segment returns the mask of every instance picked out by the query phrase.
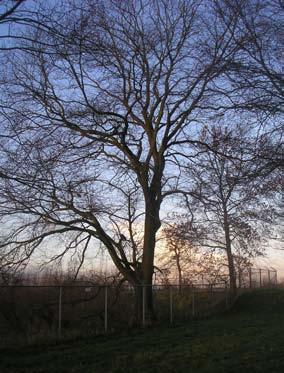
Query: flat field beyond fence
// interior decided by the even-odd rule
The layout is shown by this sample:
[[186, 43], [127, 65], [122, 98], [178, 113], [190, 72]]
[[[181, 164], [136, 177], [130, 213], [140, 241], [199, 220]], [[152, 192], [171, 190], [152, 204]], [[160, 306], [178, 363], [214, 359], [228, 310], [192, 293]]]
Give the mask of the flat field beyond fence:
[[82, 372], [86, 373], [113, 372], [147, 372], [232, 373], [247, 372], [284, 373], [284, 289], [273, 289], [271, 290], [256, 290], [245, 293], [239, 297], [233, 308], [224, 313], [201, 320], [191, 320], [175, 326], [161, 326], [151, 329], [135, 330], [91, 337], [40, 343], [12, 348], [0, 348], [0, 373], [27, 372], [31, 373], [48, 372]]

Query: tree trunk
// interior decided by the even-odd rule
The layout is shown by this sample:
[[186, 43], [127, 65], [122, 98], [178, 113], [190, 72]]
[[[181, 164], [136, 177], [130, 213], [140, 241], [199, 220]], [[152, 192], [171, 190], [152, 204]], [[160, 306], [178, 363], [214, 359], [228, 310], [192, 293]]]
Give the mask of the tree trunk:
[[176, 260], [178, 273], [178, 281], [179, 289], [179, 293], [181, 293], [182, 287], [182, 271], [179, 258], [178, 254], [176, 254], [177, 256]]
[[228, 249], [228, 246], [226, 250], [227, 252], [228, 266], [229, 270], [230, 288], [232, 295], [236, 295], [237, 292], [236, 277], [234, 265], [233, 256], [231, 250], [231, 248]]
[[101, 239], [105, 244], [114, 263], [119, 271], [129, 283], [133, 286], [135, 295], [134, 314], [130, 322], [131, 325], [142, 325], [143, 321], [143, 309], [144, 311], [144, 318], [145, 324], [151, 324], [157, 319], [154, 310], [152, 287], [153, 274], [154, 270], [154, 255], [156, 240], [156, 234], [161, 225], [159, 217], [159, 209], [160, 205], [153, 196], [151, 200], [148, 199], [146, 205], [145, 223], [144, 232], [144, 240], [142, 266], [138, 261], [136, 267], [133, 271], [127, 263], [122, 263], [122, 262], [115, 253], [112, 243], [104, 232], [100, 231], [101, 235]]
[[134, 312], [131, 319], [130, 326], [140, 327], [142, 325], [143, 321], [143, 287], [140, 285], [134, 285], [134, 292], [135, 296], [134, 305]]
[[227, 256], [229, 273], [230, 285], [230, 289], [232, 296], [235, 296], [237, 292], [236, 277], [234, 262], [231, 246], [230, 229], [229, 224], [228, 217], [226, 209], [224, 209], [224, 226], [226, 245], [226, 252]]
[[144, 245], [143, 249], [142, 270], [143, 279], [144, 293], [145, 299], [144, 299], [146, 323], [150, 324], [156, 321], [156, 317], [154, 309], [153, 296], [153, 284], [154, 262], [154, 255], [156, 240], [156, 234], [161, 225], [159, 217], [159, 204], [157, 207], [157, 201], [153, 199], [146, 202], [146, 211], [144, 233]]

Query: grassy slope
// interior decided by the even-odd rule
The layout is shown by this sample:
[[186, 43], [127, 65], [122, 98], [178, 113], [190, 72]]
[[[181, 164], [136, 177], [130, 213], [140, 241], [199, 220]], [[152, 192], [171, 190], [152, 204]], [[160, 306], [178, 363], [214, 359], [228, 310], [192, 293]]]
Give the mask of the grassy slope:
[[95, 372], [195, 372], [202, 373], [209, 372], [228, 373], [239, 372], [243, 373], [248, 372], [284, 372], [284, 290], [261, 290], [241, 296], [233, 309], [228, 313], [209, 319], [170, 328], [160, 327], [152, 330], [136, 331], [126, 335], [105, 336], [88, 339], [49, 344], [45, 346], [31, 346], [22, 348], [0, 350], [0, 372]]

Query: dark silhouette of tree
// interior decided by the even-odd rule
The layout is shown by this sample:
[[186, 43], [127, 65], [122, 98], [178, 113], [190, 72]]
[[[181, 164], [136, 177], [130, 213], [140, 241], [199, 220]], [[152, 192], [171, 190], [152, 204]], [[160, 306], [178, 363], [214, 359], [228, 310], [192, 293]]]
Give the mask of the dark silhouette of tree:
[[[16, 0], [18, 1], [14, 1], [11, 5], [11, 2], [6, 1], [7, 5], [3, 2], [1, 3], [0, 14], [0, 24], [4, 22], [2, 21], [7, 21], [11, 20], [10, 17], [13, 16], [18, 7], [25, 1], [23, 0]], [[2, 9], [3, 5], [6, 5], [6, 7]]]
[[[187, 166], [188, 178], [190, 188], [189, 193], [200, 207], [199, 216], [196, 218], [205, 233], [201, 240], [203, 245], [216, 250], [222, 250], [226, 253], [230, 280], [230, 285], [232, 292], [236, 293], [236, 270], [233, 256], [251, 258], [262, 254], [261, 240], [268, 236], [269, 228], [275, 217], [275, 208], [271, 199], [280, 189], [280, 176], [278, 172], [273, 173], [269, 172], [269, 177], [263, 174], [263, 161], [259, 158], [252, 157], [250, 151], [253, 139], [247, 126], [240, 125], [232, 128], [224, 126], [214, 126], [210, 129], [206, 128], [202, 135], [202, 141], [210, 145], [212, 151], [202, 151], [202, 146], [199, 147], [199, 155]], [[256, 142], [255, 147], [261, 147], [261, 141]]]
[[199, 144], [207, 151], [215, 147], [199, 136], [203, 125], [228, 109], [241, 108], [235, 101], [236, 93], [230, 80], [233, 65], [250, 39], [250, 34], [244, 26], [240, 12], [232, 12], [230, 3], [225, 3], [229, 17], [224, 17], [216, 1], [156, 0], [109, 1], [89, 0], [83, 3], [64, 1], [57, 7], [40, 9], [35, 13], [38, 27], [26, 28], [19, 47], [15, 47], [6, 55], [7, 63], [3, 80], [4, 87], [1, 102], [0, 175], [1, 179], [0, 210], [4, 228], [1, 240], [2, 260], [9, 266], [25, 263], [40, 246], [55, 236], [66, 237], [66, 246], [58, 258], [73, 250], [79, 250], [80, 263], [84, 262], [86, 252], [94, 240], [103, 244], [118, 270], [136, 288], [137, 310], [141, 310], [142, 286], [146, 286], [146, 309], [149, 320], [154, 319], [152, 286], [156, 237], [161, 225], [161, 207], [165, 200], [184, 190], [181, 161], [195, 156], [196, 149], [193, 145]]

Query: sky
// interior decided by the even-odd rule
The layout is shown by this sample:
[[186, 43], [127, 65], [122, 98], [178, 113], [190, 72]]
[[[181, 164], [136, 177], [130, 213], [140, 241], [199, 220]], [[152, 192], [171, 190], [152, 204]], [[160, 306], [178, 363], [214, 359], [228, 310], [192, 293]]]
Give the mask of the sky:
[[[266, 257], [257, 259], [256, 261], [256, 265], [262, 267], [272, 267], [276, 269], [279, 274], [278, 278], [284, 280], [284, 248], [282, 242], [282, 247], [283, 251], [272, 248], [276, 245], [272, 242], [267, 247]], [[96, 265], [101, 265], [101, 263], [105, 263], [104, 265], [108, 268], [108, 262], [107, 255], [101, 258], [96, 256], [92, 253], [90, 253], [89, 262], [94, 262], [99, 264]], [[36, 1], [32, 0], [26, 0], [25, 5], [26, 8], [32, 9], [35, 7]], [[5, 34], [8, 30], [8, 25], [0, 25], [0, 35]], [[1, 7], [6, 4], [11, 4], [14, 2], [10, 1], [9, 2], [5, 1], [6, 2], [0, 1], [0, 13], [1, 11]], [[54, 245], [48, 249], [51, 251], [55, 250], [54, 249]], [[34, 258], [34, 264], [38, 262], [38, 258]], [[279, 249], [280, 245], [277, 245]]]

